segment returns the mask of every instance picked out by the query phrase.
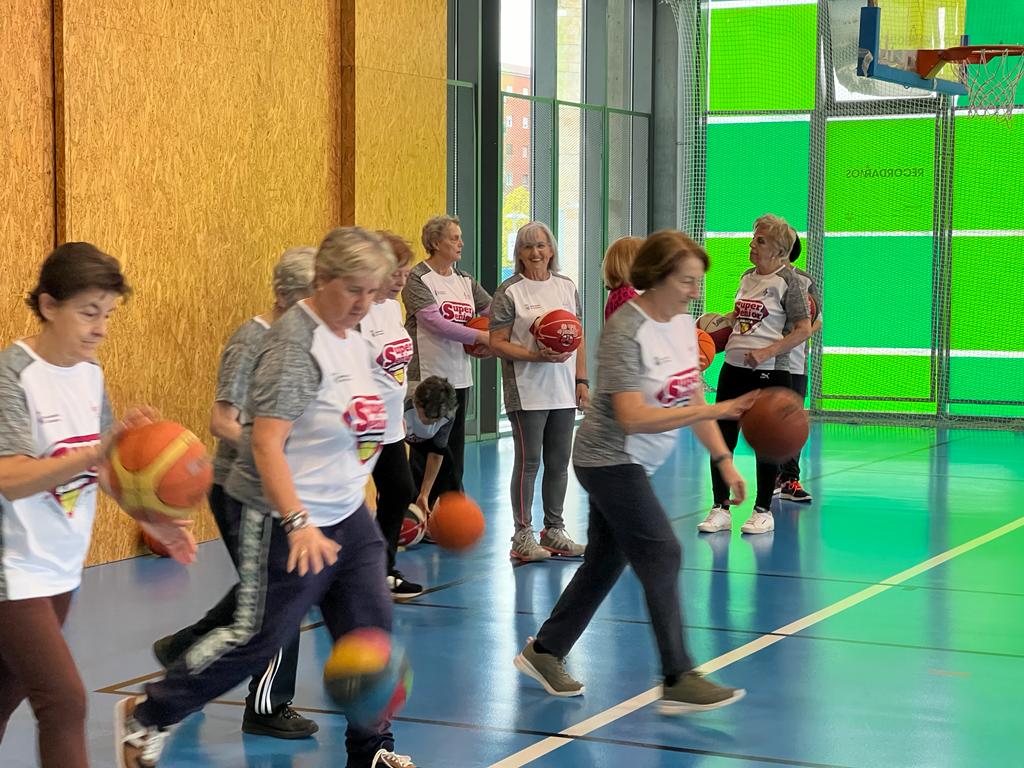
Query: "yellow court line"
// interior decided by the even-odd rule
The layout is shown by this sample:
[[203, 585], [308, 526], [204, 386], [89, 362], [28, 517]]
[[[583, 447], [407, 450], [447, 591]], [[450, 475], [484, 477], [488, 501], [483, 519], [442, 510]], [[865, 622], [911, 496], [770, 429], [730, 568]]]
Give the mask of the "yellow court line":
[[[1007, 524], [913, 566], [820, 610], [781, 627], [774, 632], [757, 638], [696, 668], [699, 673], [708, 674], [728, 666], [878, 595], [946, 562], [1016, 530], [1024, 526], [1024, 516]], [[572, 742], [573, 738], [587, 735], [658, 700], [661, 694], [660, 684], [560, 732], [557, 736], [549, 737], [493, 764], [488, 768], [519, 768]]]

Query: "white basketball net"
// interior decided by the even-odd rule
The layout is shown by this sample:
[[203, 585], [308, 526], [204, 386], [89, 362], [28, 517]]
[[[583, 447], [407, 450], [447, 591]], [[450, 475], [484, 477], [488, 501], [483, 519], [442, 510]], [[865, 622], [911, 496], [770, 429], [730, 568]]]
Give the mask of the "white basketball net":
[[970, 115], [999, 117], [1008, 123], [1012, 120], [1017, 88], [1024, 74], [1024, 56], [1011, 56], [1004, 50], [995, 49], [990, 51], [980, 51], [980, 64], [963, 63], [957, 66], [958, 78], [968, 91]]

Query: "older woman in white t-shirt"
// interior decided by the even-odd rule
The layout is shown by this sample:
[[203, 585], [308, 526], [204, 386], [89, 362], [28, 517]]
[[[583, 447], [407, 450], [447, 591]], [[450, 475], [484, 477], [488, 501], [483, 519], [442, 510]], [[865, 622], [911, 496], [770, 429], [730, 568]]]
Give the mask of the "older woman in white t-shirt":
[[464, 459], [465, 423], [467, 394], [473, 383], [470, 357], [463, 345], [476, 346], [478, 356], [486, 356], [489, 340], [488, 331], [467, 327], [467, 322], [475, 316], [487, 314], [492, 298], [471, 275], [458, 268], [464, 245], [459, 218], [442, 214], [432, 218], [424, 225], [421, 240], [429, 258], [413, 267], [402, 293], [406, 314], [406, 327], [413, 341], [413, 357], [407, 370], [411, 387], [430, 376], [437, 376], [448, 380], [455, 390], [458, 402], [449, 444], [453, 473], [461, 487]]
[[[130, 291], [117, 260], [86, 242], [63, 243], [48, 256], [27, 302], [42, 324], [38, 333], [14, 343], [0, 353], [0, 605], [0, 740], [13, 711], [27, 698], [38, 721], [39, 764], [44, 768], [86, 768], [88, 764], [85, 731], [87, 695], [62, 630], [91, 540], [101, 466], [116, 430], [97, 353], [106, 336], [111, 315]], [[168, 547], [174, 559], [188, 563], [194, 558], [195, 546], [188, 523], [132, 511], [147, 532]], [[134, 409], [126, 416], [125, 425], [146, 423], [157, 414], [150, 409]]]
[[706, 251], [681, 232], [668, 230], [652, 234], [640, 249], [631, 272], [631, 282], [644, 293], [618, 309], [606, 324], [599, 346], [596, 393], [575, 439], [573, 462], [578, 479], [589, 496], [588, 554], [535, 638], [529, 640], [514, 662], [517, 669], [540, 682], [549, 694], [565, 697], [583, 694], [585, 686], [567, 673], [565, 659], [626, 567], [630, 564], [642, 586], [660, 657], [664, 684], [658, 710], [667, 715], [714, 709], [740, 700], [745, 691], [715, 684], [698, 673], [684, 642], [679, 590], [682, 550], [669, 519], [655, 494], [649, 478], [677, 447], [679, 428], [689, 426], [720, 468], [737, 503], [745, 497], [745, 485], [714, 421], [739, 418], [757, 398], [753, 393], [733, 401], [706, 405], [698, 360], [696, 329], [687, 307], [700, 296], [703, 277], [709, 263]]
[[[754, 267], [743, 274], [735, 298], [734, 311], [729, 314], [734, 326], [725, 349], [725, 362], [719, 374], [716, 399], [721, 402], [754, 390], [776, 386], [791, 387], [789, 357], [791, 350], [805, 343], [812, 331], [806, 292], [800, 279], [790, 266], [789, 257], [796, 233], [784, 219], [767, 213], [755, 221], [749, 257]], [[757, 459], [757, 487], [753, 513], [740, 529], [745, 534], [762, 534], [774, 530], [774, 520], [770, 507], [779, 468], [777, 464]], [[711, 465], [714, 503], [706, 519], [697, 525], [699, 531], [709, 533], [731, 529], [731, 517], [728, 487], [717, 466]], [[739, 426], [735, 421], [721, 421], [719, 427], [730, 451], [734, 449], [738, 439]]]
[[[532, 325], [546, 313], [560, 308], [582, 318], [579, 296], [573, 281], [558, 271], [557, 243], [549, 228], [541, 222], [530, 222], [518, 230], [515, 246], [515, 274], [497, 288], [491, 308], [490, 347], [501, 360], [505, 409], [512, 426], [515, 454], [511, 485], [511, 499], [514, 522], [511, 557], [525, 561], [544, 560], [552, 555], [581, 556], [586, 548], [575, 542], [565, 530], [563, 511], [576, 410], [585, 408], [589, 401], [585, 344], [571, 353], [557, 353], [540, 344], [531, 332]], [[537, 542], [531, 520], [535, 484], [542, 457], [544, 465], [542, 488], [544, 527]]]

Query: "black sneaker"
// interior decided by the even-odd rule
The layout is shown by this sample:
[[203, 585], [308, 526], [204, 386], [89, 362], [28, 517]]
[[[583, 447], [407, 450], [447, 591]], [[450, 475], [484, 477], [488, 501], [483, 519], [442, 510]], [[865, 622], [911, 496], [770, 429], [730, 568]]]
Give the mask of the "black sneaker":
[[810, 503], [813, 497], [802, 486], [798, 480], [787, 480], [780, 485], [780, 499], [801, 503]]
[[312, 720], [302, 716], [291, 707], [289, 702], [272, 714], [266, 715], [258, 714], [247, 705], [243, 718], [242, 731], [249, 734], [269, 736], [282, 739], [300, 739], [310, 737], [319, 730], [319, 726]]
[[407, 580], [399, 571], [395, 570], [387, 577], [387, 583], [393, 598], [397, 600], [406, 600], [420, 595], [424, 592], [423, 586]]
[[175, 653], [174, 643], [175, 635], [168, 635], [154, 642], [152, 648], [152, 652], [157, 661], [165, 670], [170, 668], [178, 658], [178, 654]]

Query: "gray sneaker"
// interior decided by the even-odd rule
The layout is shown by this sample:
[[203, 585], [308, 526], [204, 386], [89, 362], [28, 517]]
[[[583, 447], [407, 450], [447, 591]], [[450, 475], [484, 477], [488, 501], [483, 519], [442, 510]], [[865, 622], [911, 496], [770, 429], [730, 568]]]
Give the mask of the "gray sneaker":
[[547, 560], [551, 557], [551, 553], [537, 542], [532, 528], [524, 528], [517, 531], [512, 538], [512, 546], [510, 552], [511, 557], [527, 562]]
[[542, 531], [539, 545], [556, 556], [580, 557], [584, 555], [586, 547], [573, 541], [563, 528], [550, 528]]
[[564, 659], [548, 654], [537, 653], [534, 649], [534, 638], [531, 637], [519, 655], [514, 658], [514, 665], [518, 670], [539, 682], [550, 695], [561, 697], [569, 697], [581, 695], [586, 691], [584, 685], [570, 676], [566, 670]]
[[687, 713], [708, 711], [730, 705], [742, 699], [747, 692], [743, 689], [731, 688], [717, 685], [696, 672], [692, 671], [681, 676], [673, 686], [664, 689], [658, 704], [658, 711], [664, 715], [678, 715]]

